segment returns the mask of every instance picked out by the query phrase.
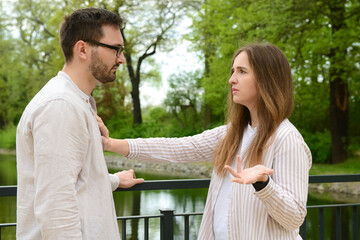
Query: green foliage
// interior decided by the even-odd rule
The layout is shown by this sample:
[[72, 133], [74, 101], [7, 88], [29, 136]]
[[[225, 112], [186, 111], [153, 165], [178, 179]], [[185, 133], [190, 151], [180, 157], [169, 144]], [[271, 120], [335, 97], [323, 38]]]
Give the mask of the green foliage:
[[[0, 129], [18, 122], [25, 107], [31, 99], [42, 87], [52, 77], [61, 69], [64, 63], [62, 52], [59, 43], [59, 26], [64, 16], [79, 8], [90, 7], [101, 7], [120, 13], [126, 19], [126, 27], [125, 34], [127, 43], [126, 50], [130, 52], [133, 60], [138, 58], [143, 60], [147, 57], [146, 61], [141, 62], [143, 67], [137, 66], [142, 78], [148, 83], [154, 85], [159, 85], [161, 79], [158, 67], [154, 58], [150, 57], [152, 51], [160, 48], [162, 51], [169, 50], [175, 45], [177, 32], [171, 29], [184, 15], [184, 11], [188, 7], [186, 2], [160, 1], [162, 2], [146, 1], [139, 5], [137, 1], [93, 1], [73, 0], [67, 1], [57, 0], [51, 1], [31, 0], [20, 0], [12, 3], [13, 10], [7, 15], [1, 8], [0, 27], [0, 54], [4, 57], [0, 58], [0, 85], [1, 89], [0, 96]], [[124, 65], [118, 72], [116, 81], [110, 84], [98, 86], [92, 93], [98, 104], [98, 113], [106, 123], [114, 137], [167, 136], [177, 134], [194, 132], [194, 130], [181, 132], [178, 122], [173, 115], [159, 108], [151, 109], [145, 109], [148, 113], [144, 118], [145, 124], [132, 126], [132, 110], [130, 94], [132, 86], [129, 80], [128, 68]], [[19, 34], [9, 34], [10, 26], [12, 31]]]
[[[335, 32], [331, 23], [331, 1], [318, 1], [262, 0], [258, 1], [206, 0], [196, 15], [192, 11], [193, 23], [193, 32], [186, 37], [194, 42], [193, 48], [201, 52], [205, 67], [203, 73], [186, 73], [170, 78], [170, 89], [163, 107], [150, 107], [144, 109], [143, 124], [133, 126], [130, 77], [126, 68], [120, 68], [115, 82], [97, 87], [93, 93], [98, 105], [98, 112], [109, 128], [111, 135], [119, 138], [130, 137], [177, 136], [192, 135], [202, 131], [205, 125], [215, 127], [223, 122], [228, 86], [229, 71], [234, 52], [243, 45], [250, 42], [271, 42], [280, 47], [289, 59], [293, 72], [295, 91], [295, 107], [291, 120], [302, 132], [313, 153], [315, 162], [328, 162], [330, 158], [330, 109], [329, 84], [332, 79], [330, 73], [331, 62], [330, 49], [335, 46], [345, 51], [336, 52], [335, 57], [342, 58], [337, 70], [342, 73], [341, 79], [349, 83], [349, 130], [351, 142], [348, 150], [354, 154], [360, 146], [360, 77], [359, 73], [360, 51], [359, 39], [360, 31], [360, 2], [353, 0], [346, 1], [345, 9], [346, 18], [343, 26]], [[65, 15], [78, 8], [89, 7], [103, 7], [120, 13], [127, 20], [125, 34], [127, 41], [126, 51], [132, 54], [133, 67], [144, 52], [149, 53], [156, 48], [148, 47], [156, 41], [158, 49], [171, 50], [178, 40], [176, 29], [166, 29], [170, 24], [186, 15], [184, 7], [192, 1], [146, 1], [139, 5], [137, 0], [125, 1], [90, 1], [76, 0], [62, 1], [20, 0], [12, 3], [15, 9], [8, 13], [0, 9], [0, 108], [0, 129], [17, 124], [22, 112], [27, 104], [46, 82], [60, 70], [63, 64], [63, 57], [58, 41], [59, 24]], [[160, 75], [154, 58], [149, 57], [142, 63], [141, 78], [151, 85], [159, 84]], [[18, 30], [19, 35], [13, 34], [14, 28]]]
[[15, 149], [16, 145], [16, 126], [12, 124], [9, 124], [5, 129], [1, 129], [0, 132], [0, 148], [9, 149]]
[[212, 74], [209, 76], [205, 76], [202, 80], [202, 85], [206, 94], [204, 96], [204, 103], [210, 105], [212, 112], [216, 117], [220, 117], [224, 116], [224, 109], [225, 109], [228, 90], [228, 82], [229, 74], [231, 66], [231, 61], [232, 57], [228, 57], [228, 61], [219, 61], [218, 64], [214, 64], [211, 68]]
[[[206, 65], [203, 82], [205, 103], [211, 106], [213, 113], [219, 117], [223, 109], [232, 55], [243, 44], [251, 42], [270, 42], [280, 47], [288, 58], [293, 72], [295, 91], [295, 108], [291, 121], [304, 132], [317, 162], [326, 162], [330, 159], [328, 146], [331, 146], [330, 123], [330, 90], [329, 83], [335, 78], [343, 79], [344, 83], [349, 83], [350, 100], [350, 129], [351, 139], [359, 135], [358, 127], [359, 117], [358, 97], [359, 67], [360, 56], [359, 52], [360, 16], [360, 2], [353, 0], [347, 1], [345, 5], [345, 23], [340, 26], [335, 25], [333, 13], [335, 1], [317, 1], [263, 0], [259, 1], [209, 0], [204, 3], [199, 11], [198, 15], [193, 16], [193, 32], [188, 37], [202, 53]], [[330, 75], [330, 67], [336, 68], [335, 75]], [[333, 55], [332, 49], [341, 49]]]
[[321, 82], [310, 82], [302, 80], [295, 81], [296, 87], [295, 85], [296, 92], [294, 102], [294, 108], [293, 113], [290, 119], [298, 128], [303, 129], [310, 133], [317, 132], [322, 132], [327, 129], [329, 129], [330, 124], [329, 111], [329, 93], [328, 84]]
[[302, 134], [305, 141], [309, 147], [311, 151], [313, 160], [313, 163], [330, 163], [331, 157], [331, 138], [329, 130], [324, 130], [324, 132], [311, 132], [301, 131], [301, 135]]
[[190, 127], [194, 128], [198, 128], [203, 125], [203, 121], [201, 100], [203, 92], [201, 85], [201, 73], [199, 70], [194, 72], [184, 72], [177, 75], [173, 75], [168, 79], [169, 83], [169, 87], [164, 104], [169, 111], [177, 120], [181, 128], [189, 129]]
[[[144, 116], [144, 120], [142, 124], [134, 125], [132, 119], [132, 115], [130, 111], [127, 112], [123, 111], [118, 112], [116, 115], [112, 115], [110, 119], [104, 122], [106, 125], [110, 133], [110, 136], [116, 138], [127, 138], [150, 137], [162, 137], [166, 136], [168, 129], [169, 124], [167, 121], [169, 114], [161, 110], [163, 109], [159, 107], [155, 107], [147, 110]], [[153, 116], [160, 117], [153, 120]]]
[[[6, 15], [9, 21], [5, 27], [11, 29], [12, 34], [8, 34], [0, 31], [1, 35], [7, 38], [0, 38], [0, 53], [2, 57], [0, 61], [0, 85], [2, 90], [0, 94], [0, 129], [10, 124], [17, 124], [24, 109], [27, 104], [46, 82], [59, 71], [59, 66], [63, 63], [59, 54], [58, 37], [58, 26], [64, 14], [56, 4], [49, 2], [20, 0], [12, 4], [14, 11]], [[17, 34], [13, 34], [15, 32], [19, 33], [19, 37], [16, 37]]]
[[350, 96], [351, 96], [349, 100], [349, 117], [350, 115], [349, 122], [350, 141], [349, 150], [350, 154], [353, 154], [360, 150], [360, 145], [360, 93], [360, 75], [358, 74], [353, 78], [357, 80], [355, 81], [350, 82]]
[[157, 106], [155, 107], [150, 106], [144, 110], [144, 119], [142, 124], [137, 125], [133, 125], [132, 121], [132, 117], [129, 112], [128, 116], [121, 111], [117, 116], [114, 115], [109, 121], [104, 121], [110, 133], [110, 136], [116, 138], [133, 138], [166, 137], [180, 137], [193, 135], [201, 132], [204, 130], [203, 127], [199, 127], [198, 124], [182, 126], [179, 122], [177, 118], [171, 113], [165, 110], [165, 108]]

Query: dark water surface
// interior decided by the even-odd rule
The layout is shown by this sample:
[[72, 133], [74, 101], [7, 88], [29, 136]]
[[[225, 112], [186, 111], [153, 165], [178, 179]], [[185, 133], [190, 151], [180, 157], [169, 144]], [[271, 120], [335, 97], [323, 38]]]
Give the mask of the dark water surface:
[[[137, 191], [131, 192], [114, 192], [114, 198], [117, 216], [146, 215], [150, 215], [159, 214], [159, 209], [174, 209], [176, 213], [203, 212], [208, 189], [182, 189], [178, 190]], [[0, 155], [0, 186], [9, 185], [16, 185], [16, 163], [15, 156], [11, 155]], [[16, 223], [16, 197], [0, 197], [0, 223]], [[318, 218], [318, 209], [308, 209], [307, 222], [307, 239], [319, 239]], [[127, 239], [144, 239], [144, 220], [133, 220], [126, 223]], [[340, 201], [334, 199], [333, 195], [327, 194], [310, 193], [309, 194], [308, 205], [317, 205], [347, 203], [346, 199]], [[350, 207], [342, 208], [342, 239], [352, 239], [352, 212]], [[335, 210], [329, 209], [325, 209], [325, 239], [335, 239]], [[149, 238], [155, 240], [160, 239], [159, 227], [160, 223], [159, 218], [149, 219]], [[194, 216], [189, 218], [190, 226], [190, 239], [196, 239], [198, 230], [201, 222], [201, 216]], [[184, 229], [184, 217], [175, 217], [174, 225], [175, 233], [174, 239], [184, 239], [183, 235]], [[136, 175], [147, 180], [161, 180], [179, 178], [171, 176], [150, 174], [137, 171]], [[2, 240], [8, 240], [15, 239], [15, 228], [5, 228], [1, 230]], [[360, 211], [358, 211], [358, 216], [360, 219]], [[121, 222], [119, 222], [119, 227], [121, 230]]]

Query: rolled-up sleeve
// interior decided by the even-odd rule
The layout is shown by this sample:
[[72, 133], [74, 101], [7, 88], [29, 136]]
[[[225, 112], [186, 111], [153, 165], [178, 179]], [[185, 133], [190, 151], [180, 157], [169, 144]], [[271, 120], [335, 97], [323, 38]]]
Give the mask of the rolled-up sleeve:
[[35, 186], [36, 190], [34, 204], [36, 220], [40, 223], [41, 228], [41, 232], [43, 239], [82, 239], [79, 207], [79, 203], [76, 192], [76, 183], [86, 157], [87, 148], [89, 147], [89, 133], [87, 129], [86, 119], [78, 113], [71, 103], [61, 99], [51, 101], [45, 104], [36, 111], [33, 120], [32, 128], [34, 142]]

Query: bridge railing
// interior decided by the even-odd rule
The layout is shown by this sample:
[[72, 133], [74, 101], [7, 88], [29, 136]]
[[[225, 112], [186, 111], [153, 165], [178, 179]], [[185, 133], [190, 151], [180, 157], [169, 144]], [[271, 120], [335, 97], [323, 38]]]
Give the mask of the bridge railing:
[[[190, 238], [189, 233], [189, 217], [193, 216], [202, 215], [202, 213], [188, 213], [174, 214], [174, 210], [170, 209], [162, 209], [158, 214], [154, 215], [122, 216], [117, 218], [121, 223], [122, 228], [121, 235], [123, 240], [126, 240], [126, 222], [136, 219], [140, 219], [144, 220], [144, 239], [149, 240], [149, 219], [154, 218], [160, 218], [160, 235], [162, 240], [172, 240], [174, 237], [174, 217], [184, 217], [184, 239], [186, 240]], [[360, 203], [355, 203], [353, 204], [341, 204], [321, 205], [307, 206], [308, 209], [318, 209], [319, 223], [319, 235], [318, 239], [324, 239], [325, 224], [324, 223], [324, 209], [330, 208], [335, 209], [336, 213], [335, 219], [336, 233], [336, 239], [338, 240], [342, 239], [341, 218], [342, 220], [342, 209], [346, 207], [352, 207], [352, 230], [353, 234], [352, 239], [359, 240], [358, 217], [358, 210]], [[165, 180], [147, 181], [128, 189], [118, 189], [115, 191], [135, 191], [158, 190], [181, 189], [208, 188], [210, 181], [209, 179], [182, 179], [178, 180]], [[316, 175], [309, 177], [309, 184], [344, 182], [360, 182], [360, 174], [349, 174], [345, 175]], [[16, 196], [17, 186], [0, 186], [0, 197], [11, 196]], [[307, 230], [306, 227], [306, 218], [300, 229], [300, 233], [303, 239], [306, 239]], [[0, 223], [0, 240], [1, 240], [1, 229], [8, 227], [16, 227], [16, 223]]]

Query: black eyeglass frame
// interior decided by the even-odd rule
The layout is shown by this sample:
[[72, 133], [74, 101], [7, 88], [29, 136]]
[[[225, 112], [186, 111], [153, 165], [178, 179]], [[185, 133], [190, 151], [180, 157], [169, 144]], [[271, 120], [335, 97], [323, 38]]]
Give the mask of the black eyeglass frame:
[[93, 44], [99, 46], [105, 47], [111, 49], [116, 50], [116, 55], [118, 58], [123, 51], [124, 51], [125, 47], [124, 45], [116, 46], [110, 45], [96, 41], [97, 40], [87, 40], [84, 42], [88, 42]]

